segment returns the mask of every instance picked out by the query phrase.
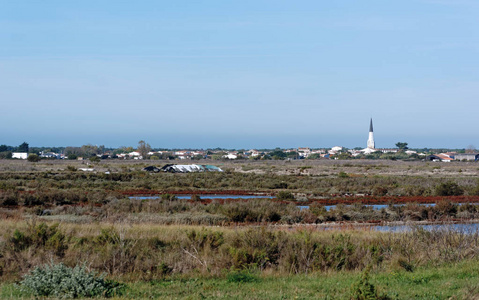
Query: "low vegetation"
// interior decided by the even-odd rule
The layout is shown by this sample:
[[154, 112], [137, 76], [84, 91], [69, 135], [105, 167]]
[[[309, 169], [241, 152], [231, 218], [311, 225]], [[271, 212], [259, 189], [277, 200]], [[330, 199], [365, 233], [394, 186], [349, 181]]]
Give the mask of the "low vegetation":
[[[451, 223], [479, 219], [479, 204], [457, 202], [461, 199], [476, 199], [479, 192], [475, 163], [456, 164], [441, 165], [416, 162], [313, 162], [309, 165], [289, 161], [252, 163], [244, 166], [234, 163], [223, 165], [224, 173], [170, 174], [166, 173], [152, 174], [142, 171], [143, 163], [107, 163], [91, 160], [87, 165], [71, 161], [66, 163], [24, 162], [0, 162], [0, 259], [1, 297], [82, 297], [169, 298], [210, 298], [215, 297], [238, 298], [409, 299], [414, 298], [446, 299], [455, 296], [471, 299], [477, 296], [479, 233], [440, 229], [429, 231], [417, 227], [405, 232], [375, 232], [368, 225], [384, 222], [404, 222]], [[273, 195], [275, 199], [208, 199], [203, 194], [217, 191], [238, 194], [259, 193]], [[385, 206], [378, 210], [358, 202], [358, 198], [365, 202], [376, 200]], [[161, 194], [158, 199], [129, 198], [141, 194]], [[364, 225], [355, 230], [346, 229], [351, 223]], [[395, 199], [410, 199], [400, 206]], [[182, 194], [192, 194], [186, 199], [180, 199]], [[94, 172], [80, 171], [87, 167]], [[330, 208], [324, 204], [338, 204]]]
[[[83, 164], [75, 161], [53, 161], [49, 163], [44, 162], [32, 164], [27, 162], [0, 160], [0, 190], [29, 192], [48, 191], [60, 189], [64, 191], [102, 192], [167, 191], [215, 191], [227, 190], [272, 193], [276, 194], [282, 191], [295, 194], [302, 193], [310, 198], [327, 197], [334, 195], [357, 194], [387, 196], [406, 196], [463, 195], [479, 195], [478, 181], [476, 177], [478, 168], [476, 163], [470, 162], [466, 163], [458, 162], [446, 165], [442, 164], [422, 162], [346, 161], [253, 162], [246, 165], [232, 162], [219, 164], [226, 171], [222, 173], [192, 173], [188, 174], [150, 173], [141, 170], [146, 164], [142, 162], [119, 161]], [[446, 183], [458, 185], [454, 191], [438, 190], [438, 186]], [[79, 169], [91, 168], [94, 172], [84, 172]], [[157, 165], [161, 166], [168, 162], [158, 161]], [[445, 186], [446, 189], [454, 186]]]
[[86, 266], [76, 266], [72, 268], [66, 266], [61, 263], [57, 264], [51, 264], [37, 267], [28, 274], [26, 274], [20, 284], [21, 290], [26, 293], [39, 297], [73, 298], [103, 296], [108, 297], [116, 295], [121, 295], [123, 286], [116, 282], [104, 279], [104, 275], [97, 276], [96, 272], [91, 272], [87, 271]]
[[467, 232], [437, 231], [431, 232], [418, 229], [400, 233], [381, 233], [372, 231], [332, 232], [321, 232], [308, 227], [286, 230], [265, 227], [251, 228], [215, 228], [133, 225], [72, 225], [9, 223], [4, 221], [0, 260], [3, 278], [16, 278], [26, 273], [34, 266], [50, 263], [52, 258], [57, 261], [74, 268], [79, 262], [88, 262], [89, 267], [109, 275], [125, 278], [140, 278], [146, 280], [159, 279], [177, 274], [184, 276], [208, 275], [222, 276], [226, 270], [244, 270], [285, 274], [298, 274], [339, 270], [361, 270], [370, 265], [383, 268], [413, 271], [418, 267], [426, 265], [439, 265], [473, 258], [479, 254], [478, 234]]
[[[0, 261], [2, 268], [2, 283], [23, 278], [19, 286], [24, 295], [66, 297], [111, 296], [134, 297], [183, 297], [186, 286], [192, 295], [214, 296], [213, 292], [223, 295], [253, 295], [252, 288], [262, 294], [280, 298], [279, 291], [289, 296], [296, 292], [284, 290], [292, 284], [296, 284], [303, 298], [313, 298], [320, 295], [348, 299], [397, 299], [402, 299], [411, 293], [407, 286], [417, 288], [416, 295], [441, 295], [439, 299], [454, 295], [460, 291], [446, 288], [439, 294], [434, 284], [448, 280], [445, 274], [457, 274], [456, 285], [461, 286], [460, 294], [472, 296], [478, 293], [471, 284], [479, 278], [477, 258], [479, 252], [478, 233], [445, 230], [426, 231], [416, 228], [408, 232], [384, 233], [369, 231], [320, 231], [307, 227], [292, 228], [285, 230], [270, 227], [240, 228], [217, 228], [115, 224], [79, 225], [11, 222], [3, 221], [2, 243]], [[105, 273], [110, 279], [98, 276], [96, 272]], [[204, 290], [205, 285], [213, 288]], [[279, 290], [271, 290], [275, 285]], [[4, 284], [3, 289], [11, 288]], [[123, 282], [126, 286], [116, 283]]]

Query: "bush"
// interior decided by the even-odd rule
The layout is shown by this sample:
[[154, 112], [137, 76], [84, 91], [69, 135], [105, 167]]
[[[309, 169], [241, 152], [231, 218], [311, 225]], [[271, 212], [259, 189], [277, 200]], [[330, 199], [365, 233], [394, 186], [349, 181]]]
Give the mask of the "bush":
[[101, 158], [95, 155], [93, 157], [92, 155], [89, 159], [90, 161], [95, 163], [100, 162]]
[[30, 154], [27, 159], [30, 162], [38, 162], [40, 161], [40, 157], [36, 154]]
[[67, 170], [71, 172], [73, 172], [77, 171], [77, 168], [74, 166], [69, 165], [68, 167], [67, 165]]
[[30, 293], [38, 297], [47, 297], [49, 296], [65, 298], [92, 297], [102, 295], [100, 296], [109, 297], [121, 294], [124, 286], [114, 281], [105, 280], [103, 275], [97, 276], [96, 272], [88, 272], [85, 266], [76, 266], [72, 268], [66, 266], [61, 263], [57, 264], [51, 264], [36, 268], [29, 274], [25, 275], [20, 284], [22, 291]]
[[276, 195], [277, 199], [282, 200], [293, 200], [295, 199], [293, 194], [289, 192], [281, 191]]
[[241, 283], [256, 282], [259, 280], [257, 276], [246, 270], [239, 270], [228, 274], [227, 277], [227, 281], [230, 283]]
[[464, 194], [464, 190], [457, 183], [451, 182], [445, 182], [447, 183], [442, 183], [435, 188], [435, 194], [438, 196], [459, 196]]
[[11, 194], [0, 195], [0, 202], [2, 206], [17, 206], [19, 202], [18, 201], [18, 195], [13, 193]]
[[57, 223], [50, 226], [44, 223], [40, 223], [42, 224], [29, 226], [25, 232], [16, 229], [11, 237], [7, 240], [7, 244], [16, 252], [22, 251], [31, 247], [38, 249], [42, 248], [50, 250], [57, 256], [62, 257], [67, 249], [68, 248], [65, 235], [59, 230]]
[[446, 200], [441, 200], [443, 201], [439, 201], [433, 209], [440, 215], [443, 216], [453, 216], [457, 213], [458, 207], [458, 205], [450, 201]]
[[369, 277], [370, 267], [367, 267], [361, 276], [360, 280], [354, 284], [351, 288], [351, 292], [350, 299], [359, 300], [385, 300], [392, 299], [388, 296], [383, 294], [378, 293], [376, 287], [370, 282]]
[[162, 200], [173, 201], [178, 200], [177, 196], [172, 194], [168, 194], [168, 193], [166, 194], [162, 194], [161, 197]]

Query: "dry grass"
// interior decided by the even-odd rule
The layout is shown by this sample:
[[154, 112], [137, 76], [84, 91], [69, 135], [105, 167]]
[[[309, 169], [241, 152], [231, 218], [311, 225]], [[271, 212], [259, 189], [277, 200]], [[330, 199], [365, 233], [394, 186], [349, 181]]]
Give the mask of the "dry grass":
[[79, 224], [65, 223], [59, 225], [5, 220], [0, 222], [4, 229], [0, 237], [0, 262], [3, 278], [8, 279], [17, 278], [35, 266], [54, 260], [72, 266], [86, 262], [89, 267], [128, 280], [139, 279], [148, 280], [174, 275], [191, 276], [222, 276], [226, 270], [240, 269], [255, 270], [269, 274], [299, 274], [340, 270], [360, 270], [369, 265], [382, 270], [403, 270], [412, 271], [419, 266], [438, 265], [470, 259], [479, 255], [478, 233], [464, 233], [447, 230], [428, 231], [418, 230], [400, 233], [384, 233], [367, 230], [339, 230], [325, 231], [310, 227], [275, 228], [271, 227], [228, 227], [164, 226], [152, 224], [126, 224], [121, 222], [113, 224]]

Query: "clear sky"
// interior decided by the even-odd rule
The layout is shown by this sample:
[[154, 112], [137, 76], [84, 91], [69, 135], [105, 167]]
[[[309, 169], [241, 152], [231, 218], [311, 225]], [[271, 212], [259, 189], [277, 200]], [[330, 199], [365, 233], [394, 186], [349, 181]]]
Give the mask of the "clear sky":
[[141, 138], [155, 147], [202, 148], [212, 147], [241, 148], [366, 146], [370, 118], [374, 119], [376, 147], [393, 147], [397, 141], [408, 142], [410, 147], [466, 147], [471, 144], [479, 147], [478, 113], [479, 95], [479, 0], [330, 1], [249, 0], [237, 1], [112, 1], [22, 1], [0, 0], [0, 144], [18, 145], [25, 140], [33, 146], [78, 146], [87, 143], [110, 146], [135, 146]]

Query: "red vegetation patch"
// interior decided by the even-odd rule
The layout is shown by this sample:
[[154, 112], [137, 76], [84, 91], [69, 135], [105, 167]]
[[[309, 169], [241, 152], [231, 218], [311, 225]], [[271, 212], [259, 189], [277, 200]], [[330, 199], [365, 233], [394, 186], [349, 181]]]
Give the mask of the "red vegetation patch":
[[273, 195], [273, 193], [261, 193], [242, 190], [210, 190], [206, 191], [196, 190], [172, 191], [143, 190], [127, 190], [123, 191], [120, 191], [121, 194], [131, 196], [148, 196], [165, 194], [182, 195], [234, 195], [243, 196], [251, 195], [251, 196], [260, 194], [263, 195]]

